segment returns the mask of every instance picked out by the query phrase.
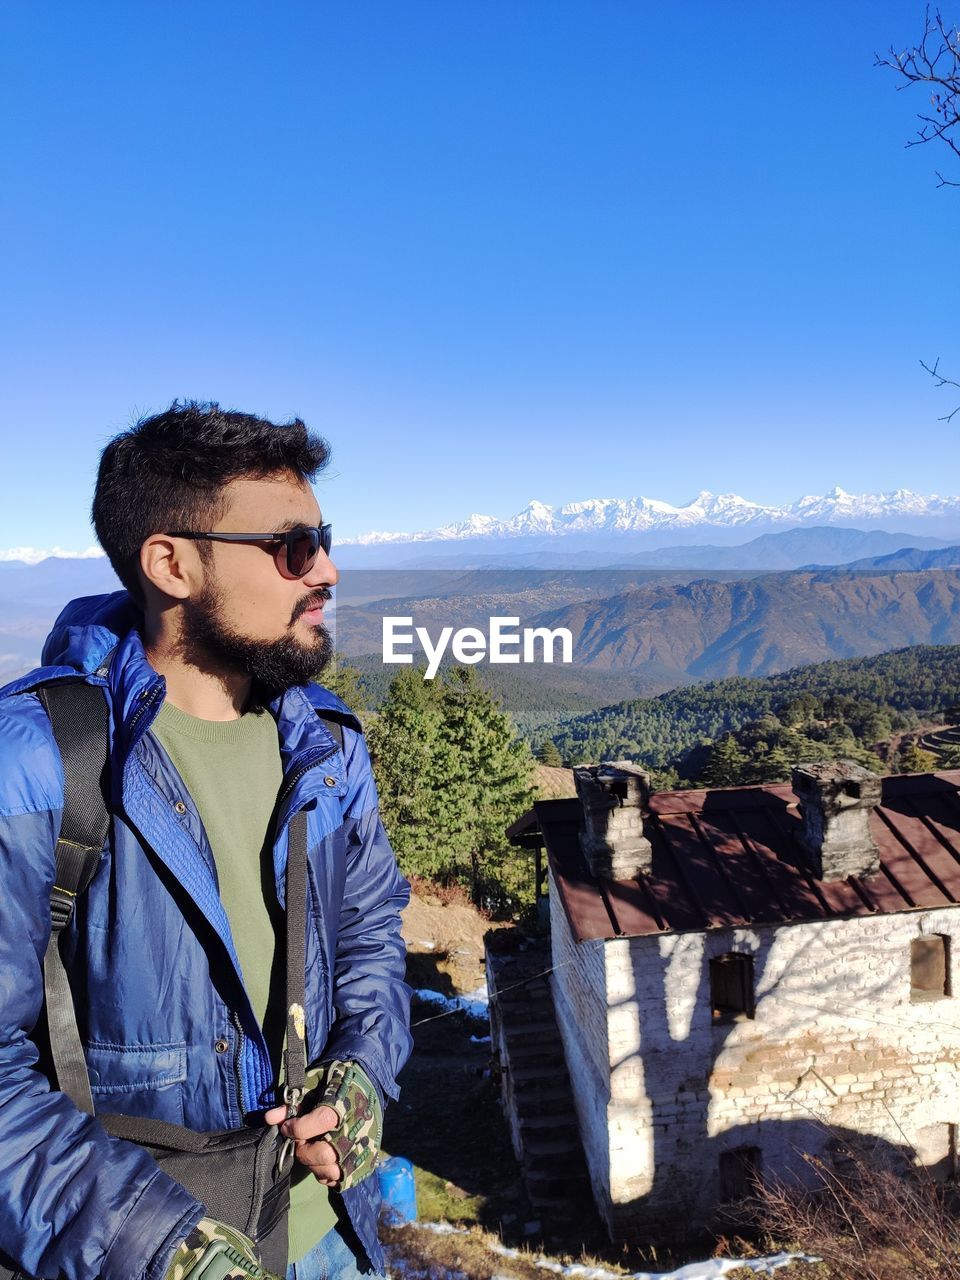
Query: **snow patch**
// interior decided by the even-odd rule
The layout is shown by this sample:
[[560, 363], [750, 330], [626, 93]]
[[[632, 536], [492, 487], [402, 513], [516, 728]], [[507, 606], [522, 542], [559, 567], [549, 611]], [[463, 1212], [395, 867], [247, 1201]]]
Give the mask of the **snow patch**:
[[472, 1018], [485, 1022], [488, 1018], [489, 998], [485, 982], [473, 992], [463, 995], [448, 995], [428, 989], [417, 989], [412, 992], [415, 999], [436, 1009], [438, 1013], [450, 1013], [461, 1012]]
[[[761, 1275], [770, 1275], [775, 1270], [795, 1261], [805, 1261], [814, 1262], [819, 1260], [806, 1255], [780, 1253], [760, 1258], [738, 1260], [718, 1258], [688, 1264], [669, 1272], [637, 1272], [625, 1277], [601, 1267], [589, 1267], [583, 1264], [563, 1264], [540, 1256], [532, 1260], [534, 1266], [552, 1273], [581, 1280], [713, 1280], [737, 1269], [745, 1268]], [[520, 1251], [502, 1245], [492, 1244], [491, 1248], [493, 1252], [512, 1258], [520, 1258], [524, 1256]]]
[[[493, 1243], [488, 1246], [491, 1252], [506, 1258], [522, 1259], [540, 1269], [575, 1280], [715, 1280], [739, 1268], [748, 1270], [760, 1275], [767, 1275], [794, 1262], [819, 1262], [815, 1256], [782, 1252], [764, 1257], [743, 1259], [715, 1258], [688, 1264], [669, 1272], [638, 1272], [628, 1275], [582, 1264], [563, 1264], [541, 1255], [535, 1257], [504, 1245]], [[425, 1275], [438, 1276], [440, 1270], [434, 1266], [424, 1269], [415, 1268], [387, 1247], [389, 1274], [397, 1280], [418, 1280]], [[403, 1225], [444, 1235], [469, 1233], [467, 1229], [442, 1222], [420, 1222]], [[451, 1270], [444, 1274], [444, 1280], [459, 1280], [462, 1272]], [[493, 1275], [492, 1280], [515, 1280], [507, 1274]]]

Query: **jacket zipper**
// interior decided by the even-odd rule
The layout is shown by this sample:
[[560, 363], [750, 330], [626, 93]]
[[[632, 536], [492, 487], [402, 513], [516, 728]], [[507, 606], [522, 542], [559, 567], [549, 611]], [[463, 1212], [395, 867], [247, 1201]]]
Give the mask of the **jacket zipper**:
[[147, 692], [147, 696], [143, 699], [142, 703], [130, 721], [130, 727], [129, 731], [131, 742], [135, 740], [136, 728], [142, 717], [146, 715], [151, 708], [156, 698], [156, 694], [161, 691], [161, 686], [158, 682]]
[[245, 1113], [243, 1085], [241, 1063], [244, 1044], [246, 1039], [238, 1013], [233, 1010], [231, 1017], [236, 1033], [233, 1065], [238, 1094], [238, 1101], [241, 1119]]
[[298, 783], [307, 773], [337, 755], [337, 748], [301, 766], [287, 781], [280, 794], [277, 805], [277, 812], [281, 810], [283, 805]]

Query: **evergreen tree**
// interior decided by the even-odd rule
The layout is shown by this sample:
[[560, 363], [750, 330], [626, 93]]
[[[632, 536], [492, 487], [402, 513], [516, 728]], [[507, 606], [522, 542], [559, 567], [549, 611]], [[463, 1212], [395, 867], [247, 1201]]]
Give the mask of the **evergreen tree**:
[[721, 787], [740, 785], [747, 759], [733, 734], [727, 733], [714, 744], [702, 776], [703, 785], [710, 787]]
[[665, 769], [651, 771], [651, 785], [653, 790], [658, 792], [680, 790], [681, 784], [678, 773], [675, 768], [670, 767]]
[[533, 760], [526, 742], [516, 736], [511, 720], [482, 685], [473, 667], [453, 666], [444, 679], [442, 693], [443, 711], [437, 755], [438, 775], [448, 780], [438, 806], [440, 828], [455, 854], [454, 875], [468, 885], [477, 904], [510, 910], [532, 899], [532, 871], [529, 858], [508, 843], [504, 830], [531, 805], [533, 798], [531, 783]]
[[793, 764], [798, 762], [789, 756], [786, 750], [782, 746], [777, 746], [768, 751], [760, 763], [760, 769], [756, 776], [758, 781], [766, 783], [790, 782]]
[[437, 681], [426, 681], [421, 670], [404, 667], [392, 680], [385, 700], [367, 735], [379, 793], [382, 817], [401, 866], [405, 873], [440, 879], [448, 871], [446, 849], [436, 838], [434, 812], [434, 763], [442, 716], [441, 691]]
[[512, 723], [477, 678], [473, 668], [457, 666], [433, 681], [425, 681], [420, 671], [405, 669], [393, 679], [381, 712], [369, 735], [385, 823], [404, 872], [442, 881], [462, 883], [481, 904], [511, 910], [533, 899], [533, 872], [529, 857], [509, 844], [504, 830], [532, 804], [531, 776], [533, 760], [526, 742], [516, 736]]
[[328, 665], [323, 671], [318, 679], [319, 683], [341, 698], [353, 712], [359, 716], [368, 709], [368, 701], [363, 686], [361, 673], [340, 654], [335, 651]]
[[541, 764], [551, 767], [562, 767], [563, 760], [559, 751], [555, 743], [552, 739], [547, 739], [539, 748], [536, 754], [536, 758]]

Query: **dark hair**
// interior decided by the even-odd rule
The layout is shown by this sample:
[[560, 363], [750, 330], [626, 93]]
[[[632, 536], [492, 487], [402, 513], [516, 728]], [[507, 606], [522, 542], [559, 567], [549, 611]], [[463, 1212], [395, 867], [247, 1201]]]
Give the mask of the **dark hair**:
[[136, 599], [142, 602], [138, 552], [149, 535], [177, 528], [209, 530], [224, 513], [223, 487], [237, 477], [263, 478], [287, 471], [309, 481], [328, 463], [330, 446], [297, 418], [280, 425], [254, 415], [222, 410], [217, 403], [175, 402], [164, 412], [142, 419], [110, 441], [101, 454], [92, 510], [96, 535], [118, 577]]

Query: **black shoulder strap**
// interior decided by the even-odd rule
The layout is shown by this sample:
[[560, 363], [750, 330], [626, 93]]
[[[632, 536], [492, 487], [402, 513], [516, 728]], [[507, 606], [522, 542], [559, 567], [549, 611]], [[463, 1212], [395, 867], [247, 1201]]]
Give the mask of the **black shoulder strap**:
[[50, 718], [62, 760], [65, 783], [62, 823], [55, 853], [56, 861], [55, 881], [51, 896], [51, 934], [44, 962], [45, 995], [51, 1054], [58, 1087], [83, 1111], [95, 1113], [68, 977], [59, 950], [59, 936], [72, 917], [76, 899], [88, 886], [98, 868], [110, 824], [106, 797], [109, 748], [108, 710], [103, 690], [78, 681], [68, 681], [38, 688], [38, 695]]
[[[68, 978], [59, 949], [59, 935], [72, 918], [77, 897], [88, 887], [98, 868], [109, 828], [108, 791], [109, 742], [108, 709], [102, 689], [78, 681], [62, 681], [36, 690], [49, 716], [62, 759], [65, 782], [64, 807], [56, 854], [55, 882], [51, 895], [51, 935], [44, 961], [46, 1007], [51, 1053], [58, 1086], [82, 1110], [94, 1115], [94, 1106]], [[287, 1000], [302, 1005], [303, 959], [298, 955], [288, 957], [288, 982], [294, 983]], [[305, 885], [300, 883], [302, 854], [293, 857], [294, 884], [288, 886], [288, 909], [292, 901], [295, 912], [305, 910]], [[343, 725], [337, 715], [318, 712], [342, 752], [344, 745]], [[287, 1080], [294, 1083], [304, 1070], [297, 1056], [302, 1044], [294, 1047], [294, 1063], [288, 1065]], [[305, 832], [298, 826], [291, 832], [298, 854], [305, 845]], [[297, 985], [292, 977], [295, 972], [302, 974]], [[294, 938], [306, 930], [294, 927]]]
[[317, 709], [317, 714], [319, 718], [323, 720], [341, 752], [344, 750], [344, 730], [343, 725], [338, 713], [329, 711], [324, 711]]

